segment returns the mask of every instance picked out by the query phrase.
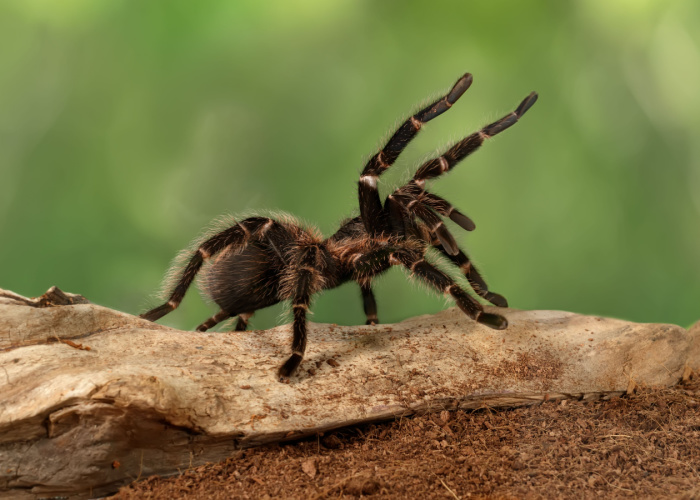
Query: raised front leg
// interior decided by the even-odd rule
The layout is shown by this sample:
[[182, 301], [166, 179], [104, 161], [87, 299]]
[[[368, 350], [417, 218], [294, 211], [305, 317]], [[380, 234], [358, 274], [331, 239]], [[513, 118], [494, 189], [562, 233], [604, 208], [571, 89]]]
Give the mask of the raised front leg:
[[364, 168], [359, 180], [358, 191], [361, 216], [367, 232], [371, 235], [376, 235], [390, 229], [382, 219], [382, 206], [377, 189], [377, 183], [379, 176], [393, 164], [401, 153], [416, 135], [424, 124], [448, 110], [463, 94], [470, 86], [473, 80], [472, 75], [467, 73], [458, 80], [447, 94], [407, 119], [392, 136], [383, 148], [370, 159]]
[[505, 130], [517, 122], [537, 100], [538, 94], [532, 91], [520, 104], [515, 110], [499, 120], [484, 127], [479, 131], [468, 136], [455, 144], [448, 150], [440, 156], [427, 161], [419, 168], [414, 176], [413, 181], [422, 188], [426, 180], [437, 177], [449, 171], [461, 161], [479, 148], [485, 140]]

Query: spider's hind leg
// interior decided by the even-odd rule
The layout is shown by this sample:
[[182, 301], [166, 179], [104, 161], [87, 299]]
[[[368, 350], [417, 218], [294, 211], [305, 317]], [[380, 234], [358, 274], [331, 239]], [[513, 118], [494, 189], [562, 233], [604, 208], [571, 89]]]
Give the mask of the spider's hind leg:
[[140, 315], [144, 319], [155, 321], [176, 309], [184, 298], [185, 294], [206, 260], [228, 247], [242, 247], [254, 233], [263, 233], [276, 223], [271, 219], [264, 217], [251, 217], [224, 230], [210, 237], [199, 246], [181, 274], [166, 303]]
[[219, 323], [229, 318], [230, 314], [226, 311], [221, 310], [221, 311], [208, 319], [197, 327], [195, 331], [205, 332]]
[[[233, 316], [226, 311], [222, 310], [221, 311], [204, 322], [197, 327], [196, 331], [204, 332], [215, 326], [219, 323]], [[254, 313], [242, 313], [238, 315], [234, 331], [245, 331], [247, 328], [249, 319]]]
[[250, 317], [255, 313], [251, 312], [249, 313], [242, 313], [238, 315], [237, 321], [235, 326], [234, 331], [244, 331], [247, 329]]

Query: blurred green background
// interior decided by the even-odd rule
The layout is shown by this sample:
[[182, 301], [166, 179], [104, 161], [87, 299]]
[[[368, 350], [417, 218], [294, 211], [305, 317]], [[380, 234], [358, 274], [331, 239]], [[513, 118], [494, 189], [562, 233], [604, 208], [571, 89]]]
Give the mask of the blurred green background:
[[[431, 187], [477, 221], [475, 233], [455, 231], [495, 291], [504, 294], [515, 308], [568, 310], [648, 322], [672, 322], [686, 326], [700, 318], [700, 2], [693, 0], [602, 0], [519, 2], [439, 2], [334, 0], [274, 1], [184, 1], [4, 0], [0, 10], [0, 287], [36, 297], [53, 284], [112, 308], [138, 313], [159, 302], [152, 298], [172, 258], [219, 215], [269, 208], [291, 212], [330, 234], [342, 218], [357, 211], [356, 182], [363, 163], [398, 122], [426, 98], [446, 89], [465, 71], [474, 73], [474, 85], [452, 110], [428, 125], [384, 179], [384, 192], [407, 177], [426, 155], [510, 111], [533, 89], [541, 99], [523, 119]], [[442, 309], [445, 301], [408, 282], [402, 272], [394, 268], [376, 284], [380, 321], [389, 322]], [[364, 324], [358, 287], [351, 284], [317, 297], [314, 321]], [[181, 307], [161, 322], [190, 330], [215, 311], [191, 290]], [[269, 327], [279, 320], [279, 306], [256, 315], [252, 327]]]

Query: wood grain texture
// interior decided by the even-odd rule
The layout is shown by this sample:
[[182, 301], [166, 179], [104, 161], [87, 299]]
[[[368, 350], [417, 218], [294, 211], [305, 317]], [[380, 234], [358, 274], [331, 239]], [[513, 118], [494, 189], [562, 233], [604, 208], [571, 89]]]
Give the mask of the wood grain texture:
[[665, 386], [675, 384], [688, 369], [700, 369], [700, 327], [688, 331], [676, 325], [643, 324], [556, 311], [497, 310], [507, 317], [511, 326], [499, 332], [473, 322], [456, 308], [391, 325], [363, 326], [309, 325], [309, 349], [298, 373], [287, 385], [277, 382], [276, 370], [289, 354], [289, 324], [265, 331], [219, 333], [178, 331], [90, 303], [78, 296], [51, 291], [38, 299], [28, 299], [0, 289], [0, 495], [34, 497], [56, 495], [87, 496], [105, 494], [136, 478], [173, 473], [188, 467], [225, 458], [237, 449], [275, 441], [295, 439], [344, 426], [445, 409], [515, 406], [562, 398], [596, 398], [620, 395], [636, 385]]

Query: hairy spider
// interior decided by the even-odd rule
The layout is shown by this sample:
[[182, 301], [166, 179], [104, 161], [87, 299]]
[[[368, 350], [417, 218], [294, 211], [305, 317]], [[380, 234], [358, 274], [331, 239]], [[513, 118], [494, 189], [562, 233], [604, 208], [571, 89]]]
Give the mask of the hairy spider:
[[426, 253], [430, 246], [438, 250], [463, 272], [474, 292], [496, 306], [507, 307], [507, 300], [500, 295], [489, 291], [485, 282], [466, 254], [460, 249], [440, 217], [447, 217], [469, 232], [475, 228], [474, 222], [444, 199], [425, 190], [425, 182], [449, 171], [460, 161], [480, 147], [483, 141], [512, 126], [538, 99], [534, 91], [520, 103], [516, 110], [456, 143], [440, 156], [423, 163], [409, 182], [395, 190], [382, 204], [377, 188], [378, 177], [391, 166], [424, 124], [448, 110], [472, 84], [472, 75], [467, 73], [458, 80], [447, 94], [407, 119], [390, 138], [384, 147], [367, 161], [358, 184], [360, 216], [345, 220], [335, 234], [324, 240], [316, 229], [304, 228], [290, 216], [249, 217], [198, 241], [196, 249], [183, 269], [174, 266], [170, 273], [177, 278], [167, 291], [169, 297], [167, 302], [141, 315], [145, 319], [155, 321], [177, 308], [205, 261], [209, 261], [199, 282], [201, 290], [220, 307], [220, 311], [197, 327], [197, 331], [205, 331], [227, 318], [237, 316], [236, 331], [244, 331], [253, 312], [285, 300], [291, 300], [293, 312], [292, 354], [277, 372], [283, 382], [298, 368], [303, 358], [307, 340], [306, 314], [314, 294], [352, 280], [360, 286], [368, 325], [378, 323], [376, 302], [372, 289], [372, 279], [395, 265], [403, 266], [429, 286], [452, 297], [460, 309], [473, 320], [495, 329], [505, 329], [508, 323], [503, 316], [485, 312], [482, 306], [447, 275], [425, 259]]

